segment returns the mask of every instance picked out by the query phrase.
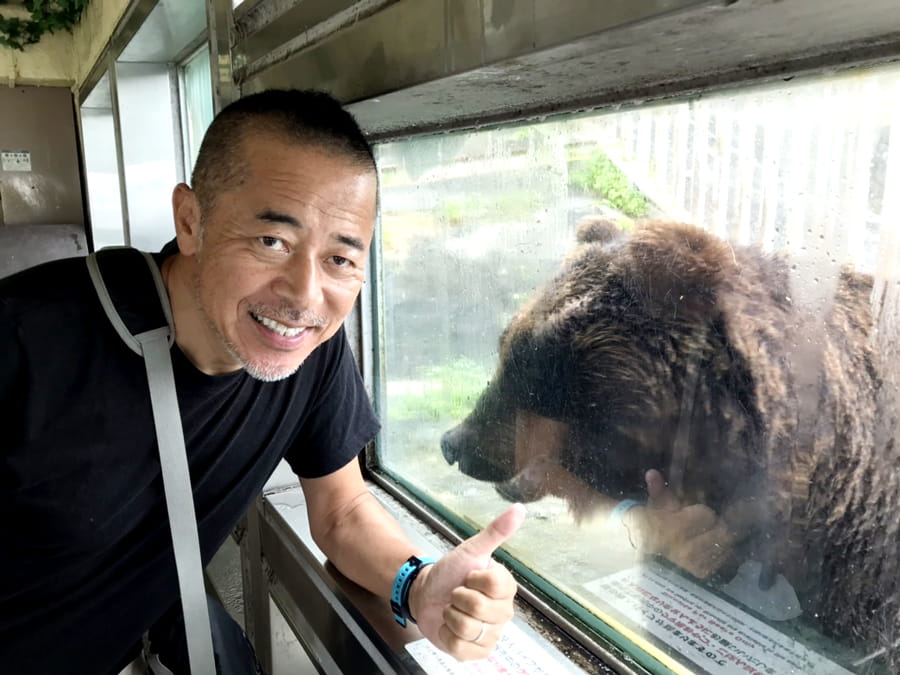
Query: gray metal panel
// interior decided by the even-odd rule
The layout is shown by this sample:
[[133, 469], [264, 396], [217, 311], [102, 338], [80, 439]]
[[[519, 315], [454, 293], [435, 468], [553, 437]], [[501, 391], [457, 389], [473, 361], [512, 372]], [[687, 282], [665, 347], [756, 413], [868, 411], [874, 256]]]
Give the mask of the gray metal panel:
[[445, 3], [446, 19], [447, 45], [446, 66], [452, 72], [459, 72], [480, 66], [484, 58], [481, 49], [484, 42], [484, 31], [483, 13], [478, 3], [474, 3], [469, 0], [449, 0]]
[[[686, 2], [682, 0], [655, 0], [649, 3], [630, 0], [604, 0], [601, 13], [595, 0], [533, 0], [534, 49], [541, 49], [566, 43], [578, 38], [587, 37], [601, 30], [629, 25], [652, 18], [664, 16], [697, 6], [719, 6], [729, 4], [728, 0], [715, 2]], [[495, 7], [504, 4], [501, 0], [494, 0], [490, 3]], [[498, 55], [507, 58], [513, 54]]]
[[215, 114], [237, 98], [237, 90], [234, 83], [232, 44], [233, 24], [232, 0], [206, 0], [206, 12], [207, 16], [211, 75], [211, 80], [213, 88], [213, 109]]
[[[529, 53], [551, 45], [550, 41], [566, 42], [636, 20], [657, 16], [674, 10], [709, 4], [709, 0], [626, 0], [614, 2], [611, 10], [578, 0], [536, 5], [537, 0], [485, 0], [481, 3], [467, 3], [454, 0], [403, 0], [391, 3], [376, 13], [348, 26], [335, 25], [331, 34], [320, 31], [316, 45], [295, 45], [305, 49], [286, 62], [272, 67], [259, 75], [260, 82], [247, 83], [255, 90], [272, 86], [283, 86], [287, 78], [309, 80], [347, 100], [363, 98], [442, 77], [476, 65], [483, 65]], [[245, 79], [258, 73], [268, 63], [249, 63], [239, 77]], [[550, 29], [538, 25], [534, 17], [539, 8], [542, 22], [550, 24]], [[357, 7], [373, 3], [357, 2]], [[481, 17], [473, 15], [480, 7]], [[276, 56], [282, 49], [272, 49]]]
[[267, 55], [273, 46], [281, 45], [329, 18], [337, 13], [354, 5], [356, 0], [305, 0], [301, 2], [294, 0], [263, 3], [250, 11], [236, 24], [236, 33], [244, 38], [239, 38], [236, 44], [236, 50], [249, 62]]
[[[385, 16], [392, 17], [396, 0], [359, 0], [351, 6], [332, 14], [320, 22], [304, 30], [285, 44], [260, 45], [265, 55], [253, 62], [243, 65], [236, 74], [239, 82], [276, 64], [281, 63], [292, 56], [322, 42], [326, 42], [333, 36], [344, 30], [353, 31], [356, 36], [364, 41], [365, 45], [357, 45], [345, 55], [355, 58], [368, 53], [373, 47], [377, 48], [378, 30], [391, 30], [391, 20], [395, 26], [406, 25], [389, 18], [385, 24]], [[429, 26], [428, 16], [421, 13], [423, 8], [439, 11], [440, 0], [420, 0], [419, 4], [409, 4], [400, 19], [412, 18], [411, 24], [425, 28]], [[331, 60], [342, 53], [330, 53], [318, 56], [318, 64], [333, 77], [342, 73], [354, 73], [359, 67], [359, 62], [335, 62]], [[378, 27], [374, 34], [356, 32], [355, 28], [360, 25], [369, 25], [370, 19]], [[377, 77], [381, 75], [379, 68], [380, 57], [376, 52], [374, 59], [375, 68], [366, 68], [370, 77]], [[412, 34], [399, 36], [401, 45], [410, 39], [414, 41], [428, 38], [427, 36]], [[430, 42], [439, 50], [442, 43], [442, 39]]]
[[148, 62], [163, 63], [172, 61], [202, 33], [206, 30], [206, 9], [205, 0], [160, 0], [132, 38], [118, 56], [120, 62]]
[[71, 224], [84, 225], [84, 212], [77, 154], [76, 130], [72, 95], [69, 89], [60, 87], [1, 87], [0, 92], [0, 151], [24, 151], [30, 153], [31, 170], [27, 171], [3, 171], [0, 166], [0, 225], [59, 224]]
[[0, 227], [0, 279], [7, 276], [41, 263], [56, 259], [86, 255], [88, 251], [84, 232], [82, 226], [70, 225], [23, 225]]
[[[374, 137], [387, 137], [407, 130], [422, 131], [617, 102], [668, 95], [747, 80], [840, 65], [850, 60], [879, 60], [900, 55], [900, 17], [895, 0], [871, 0], [862, 4], [830, 0], [745, 0], [726, 6], [724, 2], [639, 0], [598, 3], [587, 0], [483, 0], [482, 38], [471, 24], [472, 4], [454, 0], [403, 0], [372, 16], [309, 45], [290, 59], [254, 74], [250, 63], [242, 87], [245, 93], [271, 87], [320, 87], [346, 102], [368, 100], [352, 107], [364, 129]], [[448, 28], [466, 26], [457, 32]]]

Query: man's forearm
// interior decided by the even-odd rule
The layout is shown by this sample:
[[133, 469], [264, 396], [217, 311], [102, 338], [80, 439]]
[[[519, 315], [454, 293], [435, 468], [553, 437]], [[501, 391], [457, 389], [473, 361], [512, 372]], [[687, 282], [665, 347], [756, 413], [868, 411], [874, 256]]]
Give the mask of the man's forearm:
[[389, 598], [396, 573], [410, 555], [423, 555], [423, 550], [413, 544], [397, 522], [382, 506], [371, 493], [360, 494], [343, 512], [334, 515], [327, 527], [313, 528], [313, 535], [317, 544], [333, 564], [347, 577], [380, 597]]

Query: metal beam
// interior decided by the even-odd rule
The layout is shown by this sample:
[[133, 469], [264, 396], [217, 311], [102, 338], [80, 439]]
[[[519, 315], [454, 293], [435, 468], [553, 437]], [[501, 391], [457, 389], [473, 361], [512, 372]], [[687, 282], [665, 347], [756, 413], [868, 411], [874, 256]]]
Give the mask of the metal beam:
[[248, 510], [246, 515], [238, 529], [238, 543], [240, 547], [242, 580], [244, 604], [244, 622], [246, 634], [254, 646], [258, 660], [265, 673], [272, 673], [272, 644], [269, 605], [268, 582], [263, 566], [260, 527], [261, 500], [258, 499]]
[[233, 101], [238, 97], [238, 90], [235, 84], [232, 51], [234, 26], [232, 0], [206, 0], [210, 54], [210, 61], [214, 111], [216, 113]]
[[123, 243], [127, 246], [131, 245], [130, 223], [128, 203], [121, 120], [119, 107], [118, 84], [115, 56], [111, 51], [107, 56], [107, 61], [106, 65], [110, 91], [110, 98], [114, 129], [115, 145], [123, 231]]

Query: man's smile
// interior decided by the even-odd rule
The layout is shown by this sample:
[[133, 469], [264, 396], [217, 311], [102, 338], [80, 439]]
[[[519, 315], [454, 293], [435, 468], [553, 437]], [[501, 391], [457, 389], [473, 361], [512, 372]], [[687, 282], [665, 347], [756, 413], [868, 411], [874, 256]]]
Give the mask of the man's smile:
[[256, 313], [250, 312], [250, 315], [259, 323], [270, 330], [282, 336], [291, 338], [299, 336], [308, 330], [309, 326], [291, 327], [275, 320]]

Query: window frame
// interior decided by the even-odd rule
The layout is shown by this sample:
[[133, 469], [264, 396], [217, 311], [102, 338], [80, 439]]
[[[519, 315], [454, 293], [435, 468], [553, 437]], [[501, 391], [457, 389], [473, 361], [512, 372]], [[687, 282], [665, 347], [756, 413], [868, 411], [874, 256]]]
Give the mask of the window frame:
[[[567, 596], [539, 574], [503, 550], [498, 550], [495, 556], [511, 569], [519, 584], [519, 597], [546, 619], [552, 622], [596, 658], [627, 671], [637, 665], [651, 673], [689, 672], [679, 661], [680, 670], [671, 668], [658, 658]], [[385, 442], [383, 430], [365, 451], [365, 477], [399, 502], [417, 519], [456, 545], [477, 532], [472, 526], [398, 474], [381, 465], [377, 449]], [[371, 246], [364, 305], [367, 309], [362, 312], [363, 342], [373, 365], [372, 372], [366, 381], [380, 419], [385, 419], [386, 404], [386, 352], [384, 280], [384, 261], [379, 240]], [[584, 105], [557, 109], [551, 114], [522, 109], [514, 116], [491, 120], [489, 124], [474, 126], [465, 122], [424, 130], [413, 127], [371, 139], [374, 145], [442, 134], [532, 125], [537, 115], [541, 120], [603, 113], [605, 106], [586, 111]], [[630, 101], [610, 107], [617, 111], [639, 110], [647, 106], [696, 100], [707, 94], [724, 95], [735, 94], [775, 84], [769, 77], [738, 82], [704, 91], [685, 91], [662, 100]], [[824, 72], [797, 71], [778, 80], [805, 82], [825, 74], [834, 75], [889, 66], [891, 62], [861, 60]], [[383, 230], [379, 221], [374, 237], [381, 238]]]

